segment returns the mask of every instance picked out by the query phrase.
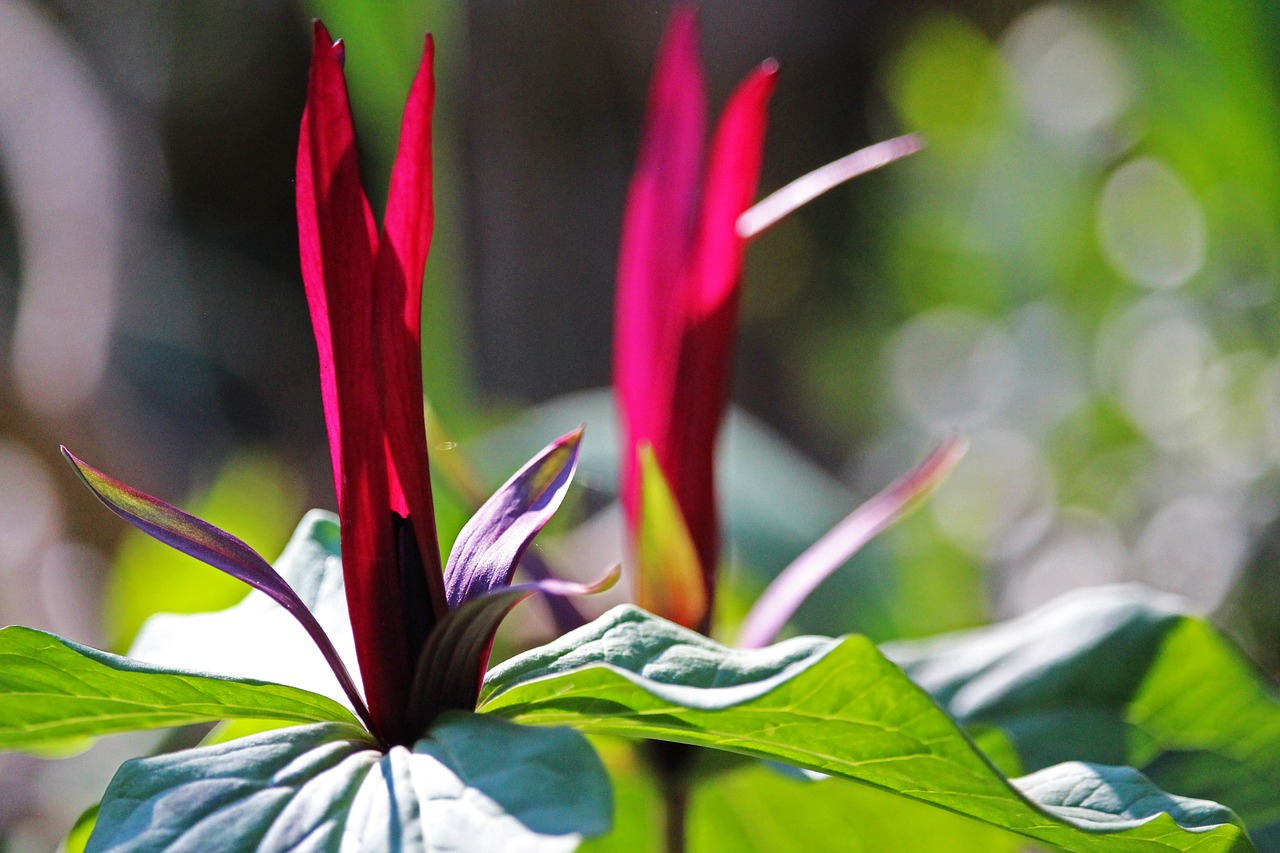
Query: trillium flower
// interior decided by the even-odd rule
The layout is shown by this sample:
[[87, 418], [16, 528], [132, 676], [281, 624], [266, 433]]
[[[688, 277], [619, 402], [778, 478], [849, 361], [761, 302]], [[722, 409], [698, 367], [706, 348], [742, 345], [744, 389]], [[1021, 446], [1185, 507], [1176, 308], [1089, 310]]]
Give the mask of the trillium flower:
[[[688, 627], [708, 633], [721, 547], [714, 470], [716, 444], [727, 407], [744, 255], [749, 241], [794, 209], [844, 181], [921, 149], [920, 137], [904, 136], [874, 145], [818, 169], [753, 205], [760, 173], [768, 107], [778, 67], [770, 60], [757, 67], [733, 92], [714, 131], [704, 160], [706, 100], [695, 11], [687, 6], [676, 11], [663, 42], [651, 88], [638, 161], [625, 209], [615, 308], [614, 387], [622, 426], [620, 492], [637, 573], [636, 594], [640, 605]], [[773, 639], [799, 603], [826, 577], [945, 476], [964, 450], [960, 441], [947, 440], [916, 468], [856, 511], [797, 560], [761, 598], [747, 623], [742, 643], [762, 646]]]
[[442, 711], [474, 709], [497, 625], [516, 604], [536, 592], [564, 595], [595, 591], [613, 582], [616, 571], [592, 586], [546, 578], [513, 587], [511, 576], [531, 541], [559, 507], [576, 467], [581, 428], [565, 435], [539, 453], [483, 504], [459, 535], [447, 563], [442, 565], [434, 519], [423, 411], [420, 318], [423, 275], [432, 231], [431, 112], [434, 98], [433, 47], [430, 35], [407, 101], [383, 224], [377, 227], [360, 181], [353, 125], [342, 68], [343, 49], [317, 21], [308, 92], [299, 141], [296, 188], [302, 273], [319, 353], [322, 398], [329, 437], [340, 521], [343, 574], [362, 691], [319, 623], [279, 574], [241, 540], [176, 508], [114, 480], [63, 450], [85, 483], [113, 511], [148, 534], [263, 591], [297, 619], [318, 646], [354, 709], [372, 733], [386, 745], [411, 744]]

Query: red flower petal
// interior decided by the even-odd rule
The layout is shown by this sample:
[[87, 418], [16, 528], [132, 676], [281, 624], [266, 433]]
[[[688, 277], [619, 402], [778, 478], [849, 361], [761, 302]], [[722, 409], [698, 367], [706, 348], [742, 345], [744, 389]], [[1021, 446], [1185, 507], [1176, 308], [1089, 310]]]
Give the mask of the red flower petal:
[[411, 522], [432, 611], [437, 619], [447, 612], [431, 492], [422, 390], [421, 313], [423, 278], [433, 228], [432, 171], [432, 111], [435, 93], [433, 69], [434, 43], [428, 34], [421, 62], [406, 105], [378, 251], [373, 306], [385, 432], [390, 463], [389, 502], [391, 510]]
[[728, 400], [745, 242], [736, 232], [736, 220], [750, 205], [756, 192], [762, 156], [768, 102], [774, 86], [776, 67], [771, 61], [757, 69], [734, 93], [719, 123], [712, 146], [694, 257], [682, 292], [684, 325], [681, 330], [666, 440], [653, 445], [682, 510], [702, 565], [710, 601], [719, 554], [719, 535], [714, 478], [715, 447]]
[[395, 743], [403, 736], [407, 715], [408, 688], [413, 662], [405, 624], [405, 602], [399, 578], [382, 576], [397, 567], [395, 535], [388, 496], [390, 492], [374, 325], [374, 268], [378, 242], [374, 222], [360, 182], [353, 126], [341, 64], [342, 50], [317, 21], [312, 65], [299, 145], [297, 188], [300, 248], [304, 280], [320, 353], [322, 388], [333, 457], [341, 523], [342, 552], [348, 604], [367, 701], [379, 735]]
[[674, 377], [677, 340], [681, 324], [679, 288], [685, 274], [696, 222], [705, 131], [706, 106], [695, 11], [688, 6], [676, 11], [665, 36], [650, 92], [637, 167], [630, 186], [622, 236], [615, 311], [614, 381], [625, 435], [621, 494], [632, 525], [638, 517], [640, 498], [635, 446], [641, 441], [663, 442]]
[[301, 268], [319, 352], [323, 400], [340, 508], [342, 499], [341, 464], [342, 443], [334, 355], [335, 346], [328, 305], [341, 306], [339, 322], [362, 312], [347, 304], [353, 289], [367, 288], [372, 278], [377, 239], [373, 216], [360, 181], [354, 133], [342, 68], [343, 46], [333, 41], [321, 22], [315, 21], [312, 64], [307, 101], [301, 124], [296, 175], [296, 190]]

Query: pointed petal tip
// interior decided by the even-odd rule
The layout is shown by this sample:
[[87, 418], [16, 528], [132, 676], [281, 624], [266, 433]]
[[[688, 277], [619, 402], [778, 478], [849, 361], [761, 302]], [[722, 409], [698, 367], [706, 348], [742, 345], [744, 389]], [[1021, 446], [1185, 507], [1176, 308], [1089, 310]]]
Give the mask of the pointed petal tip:
[[620, 579], [622, 574], [622, 566], [620, 562], [612, 566], [603, 576], [585, 586], [583, 594], [595, 594], [601, 592], [607, 591], [616, 585]]
[[667, 29], [669, 36], [693, 37], [697, 38], [699, 26], [699, 13], [696, 3], [678, 3], [673, 10]]
[[576, 448], [580, 443], [586, 428], [586, 424], [581, 424], [558, 439], [555, 443], [559, 446], [568, 446]]
[[334, 42], [327, 28], [324, 24], [321, 19], [317, 17], [312, 19], [312, 23], [314, 42], [317, 47], [326, 46], [332, 46]]

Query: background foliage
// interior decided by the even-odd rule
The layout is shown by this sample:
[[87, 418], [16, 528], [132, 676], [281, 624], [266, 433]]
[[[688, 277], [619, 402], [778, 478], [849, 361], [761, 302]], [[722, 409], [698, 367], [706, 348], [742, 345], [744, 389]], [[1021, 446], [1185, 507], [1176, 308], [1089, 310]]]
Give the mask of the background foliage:
[[[782, 62], [765, 163], [764, 191], [875, 139], [914, 129], [930, 139], [926, 152], [820, 200], [756, 243], [749, 260], [735, 400], [811, 460], [761, 472], [758, 461], [773, 439], [735, 427], [725, 469], [741, 601], [853, 503], [889, 481], [944, 432], [959, 427], [972, 439], [971, 455], [927, 508], [881, 540], [802, 614], [804, 629], [895, 640], [1015, 615], [1079, 585], [1135, 579], [1192, 597], [1270, 673], [1280, 672], [1277, 464], [1280, 460], [1280, 267], [1279, 10], [1262, 0], [1219, 6], [1184, 0], [1076, 3], [852, 0], [709, 0], [701, 5], [712, 101], [766, 55]], [[421, 32], [434, 30], [439, 48], [438, 222], [427, 291], [426, 386], [437, 415], [460, 451], [435, 453], [456, 471], [465, 452], [491, 486], [555, 434], [572, 427], [590, 403], [580, 518], [607, 506], [610, 416], [599, 398], [526, 408], [608, 382], [612, 282], [622, 205], [665, 2], [319, 1], [3, 0], [0, 4], [0, 145], [5, 204], [0, 229], [0, 617], [118, 650], [149, 612], [223, 607], [240, 593], [217, 575], [132, 537], [65, 472], [55, 450], [63, 442], [145, 490], [187, 505], [273, 556], [305, 507], [334, 505], [293, 227], [293, 154], [304, 89], [310, 15], [347, 39], [368, 170], [385, 173]], [[47, 849], [103, 787], [121, 757], [146, 748], [136, 740], [105, 742], [71, 765], [12, 755], [0, 760], [0, 823], [13, 850]], [[567, 545], [591, 571], [618, 548], [616, 522], [607, 512]], [[696, 821], [752, 771], [742, 771], [694, 804]], [[464, 515], [465, 488], [441, 495], [446, 529]], [[531, 618], [520, 637], [546, 636]]]

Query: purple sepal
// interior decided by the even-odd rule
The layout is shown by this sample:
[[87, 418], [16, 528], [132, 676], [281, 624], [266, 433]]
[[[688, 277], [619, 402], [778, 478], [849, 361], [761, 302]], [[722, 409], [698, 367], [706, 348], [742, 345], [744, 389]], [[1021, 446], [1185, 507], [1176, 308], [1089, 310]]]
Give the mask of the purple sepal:
[[173, 506], [122, 483], [83, 462], [62, 446], [62, 452], [85, 485], [113, 512], [146, 534], [190, 556], [239, 579], [269, 596], [296, 619], [319, 648], [363, 722], [373, 731], [368, 710], [345, 665], [329, 638], [304, 603], [273, 567], [244, 542], [212, 525]]
[[783, 570], [757, 600], [744, 620], [738, 638], [740, 648], [758, 648], [772, 643], [796, 610], [825, 579], [857, 553], [864, 545], [908, 511], [947, 476], [965, 453], [968, 445], [962, 438], [952, 437], [940, 444], [924, 461], [857, 508]]
[[423, 731], [437, 715], [448, 710], [474, 710], [496, 632], [502, 620], [517, 604], [537, 593], [555, 596], [585, 595], [605, 590], [617, 583], [622, 567], [616, 566], [600, 579], [588, 585], [552, 578], [515, 585], [474, 595], [456, 609], [450, 611], [430, 635], [419, 659], [411, 693], [410, 720]]
[[[546, 602], [551, 617], [557, 634], [563, 634], [582, 626], [590, 621], [567, 595], [551, 595]], [[525, 552], [519, 565], [529, 577], [536, 581], [553, 580], [554, 576], [545, 559], [534, 548]]]
[[562, 502], [576, 467], [582, 431], [580, 427], [550, 444], [529, 462], [486, 501], [467, 523], [457, 538], [445, 570], [446, 599], [451, 611], [470, 600], [508, 584], [516, 566], [533, 538], [551, 518]]

